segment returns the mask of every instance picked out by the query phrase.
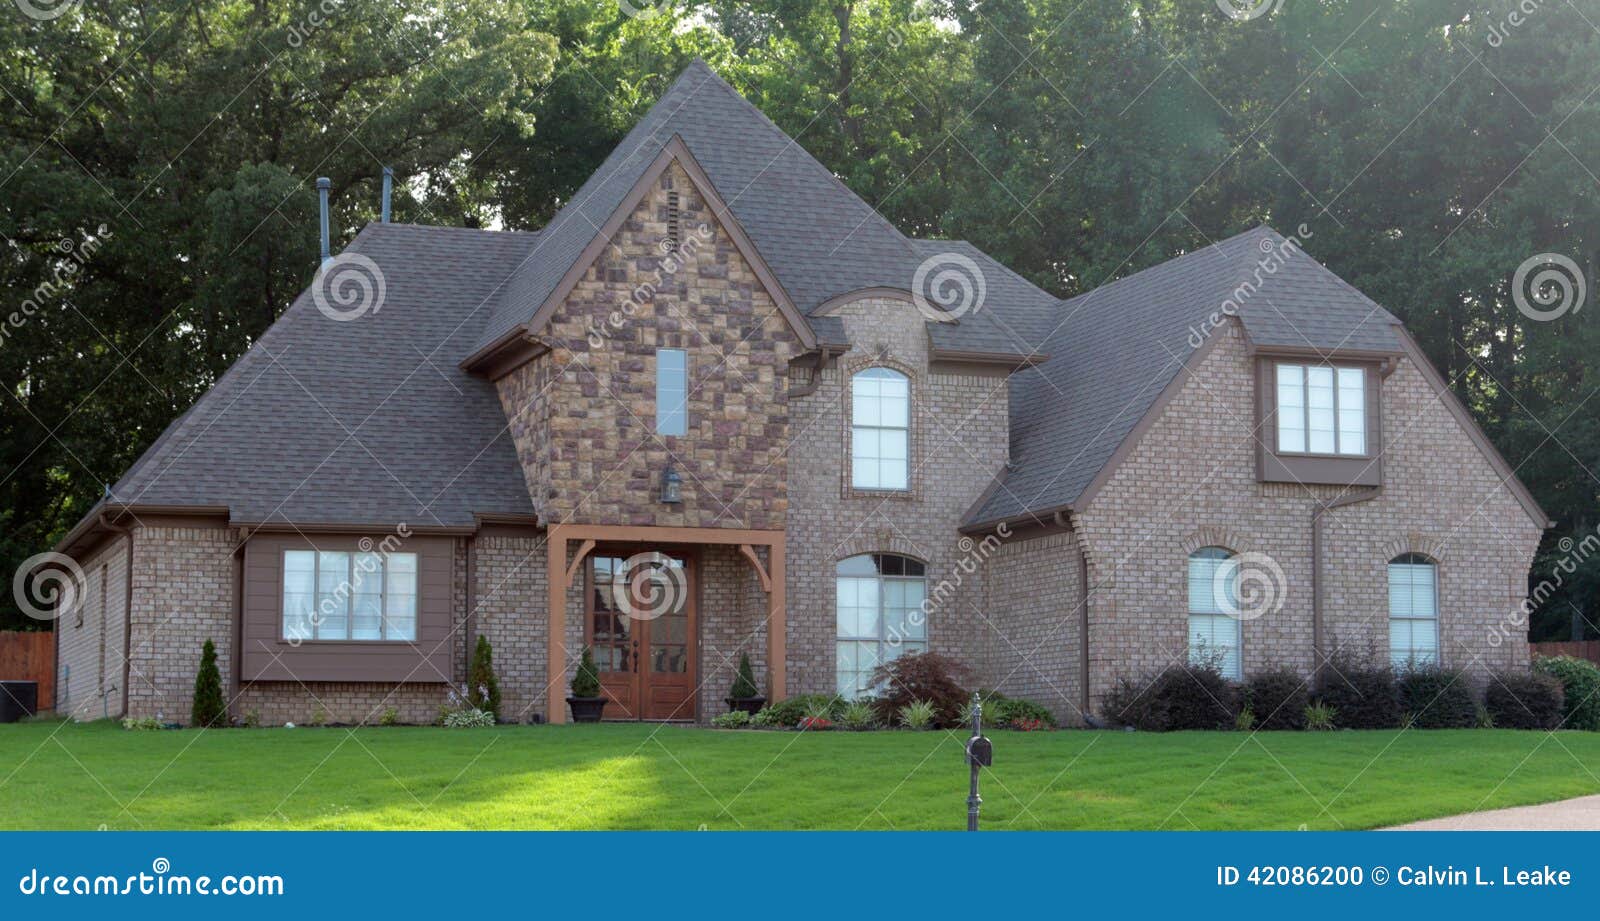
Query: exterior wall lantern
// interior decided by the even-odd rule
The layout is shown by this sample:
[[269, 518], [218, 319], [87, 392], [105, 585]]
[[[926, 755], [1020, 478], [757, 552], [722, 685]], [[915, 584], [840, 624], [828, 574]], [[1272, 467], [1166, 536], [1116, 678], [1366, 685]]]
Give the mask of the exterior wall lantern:
[[669, 463], [662, 473], [661, 477], [659, 501], [664, 504], [674, 505], [681, 504], [681, 477]]

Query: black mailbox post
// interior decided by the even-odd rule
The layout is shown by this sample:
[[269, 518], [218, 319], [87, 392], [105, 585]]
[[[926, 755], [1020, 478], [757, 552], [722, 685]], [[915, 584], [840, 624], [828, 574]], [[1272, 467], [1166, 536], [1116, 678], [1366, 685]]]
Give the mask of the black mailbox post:
[[970, 768], [970, 785], [969, 790], [967, 831], [977, 831], [981, 802], [979, 790], [979, 769], [992, 766], [993, 760], [992, 742], [982, 735], [981, 697], [974, 692], [971, 708], [972, 714], [972, 735], [966, 744], [966, 755]]

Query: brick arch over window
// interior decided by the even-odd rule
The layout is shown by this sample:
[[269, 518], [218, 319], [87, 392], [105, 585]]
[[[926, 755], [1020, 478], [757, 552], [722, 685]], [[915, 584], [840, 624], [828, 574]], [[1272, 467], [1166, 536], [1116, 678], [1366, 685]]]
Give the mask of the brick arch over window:
[[1413, 554], [1420, 555], [1438, 566], [1444, 562], [1443, 548], [1445, 541], [1428, 535], [1413, 533], [1393, 539], [1384, 545], [1382, 562], [1386, 563], [1402, 556]]
[[[925, 427], [919, 420], [921, 378], [915, 366], [889, 353], [887, 349], [879, 346], [867, 354], [861, 354], [841, 363], [843, 382], [841, 449], [841, 498], [866, 497], [901, 499], [917, 498], [920, 494], [921, 477], [918, 462], [922, 454]], [[853, 450], [853, 388], [855, 375], [873, 368], [884, 368], [906, 376], [908, 393], [907, 476], [906, 490], [859, 489], [854, 486], [852, 462]]]
[[911, 542], [897, 536], [883, 535], [859, 535], [844, 542], [832, 559], [835, 564], [845, 559], [866, 554], [891, 554], [908, 558], [927, 565], [928, 561], [924, 553], [919, 551]]
[[1239, 555], [1252, 550], [1252, 543], [1240, 533], [1218, 526], [1207, 526], [1197, 529], [1182, 540], [1182, 548], [1186, 557], [1205, 547], [1218, 547]]

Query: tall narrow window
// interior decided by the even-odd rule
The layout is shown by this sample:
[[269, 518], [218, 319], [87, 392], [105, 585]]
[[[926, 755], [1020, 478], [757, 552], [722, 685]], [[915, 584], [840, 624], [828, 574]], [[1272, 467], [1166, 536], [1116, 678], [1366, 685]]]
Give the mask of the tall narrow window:
[[907, 490], [909, 481], [909, 381], [906, 376], [888, 368], [874, 366], [852, 376], [852, 483], [855, 488], [879, 490]]
[[656, 355], [656, 434], [667, 436], [680, 436], [686, 434], [687, 420], [686, 402], [687, 394], [687, 359], [685, 350], [675, 349], [658, 349]]
[[1194, 552], [1188, 559], [1188, 609], [1189, 659], [1192, 664], [1216, 666], [1225, 677], [1237, 680], [1242, 677], [1240, 620], [1227, 612], [1238, 612], [1238, 567], [1230, 552], [1220, 547], [1206, 547]]
[[288, 550], [283, 553], [282, 638], [293, 641], [328, 640], [415, 641], [417, 637], [417, 555], [413, 553], [364, 553]]
[[1410, 664], [1429, 664], [1438, 662], [1438, 645], [1437, 568], [1433, 562], [1419, 554], [1405, 554], [1392, 560], [1387, 566], [1390, 622], [1390, 659], [1395, 667], [1404, 667]]
[[866, 554], [842, 560], [836, 566], [836, 686], [839, 695], [849, 700], [872, 692], [871, 676], [876, 667], [906, 654], [926, 652], [928, 645], [925, 616], [921, 608], [926, 594], [925, 565], [913, 559], [887, 554]]
[[1276, 368], [1278, 448], [1280, 452], [1360, 456], [1367, 454], [1366, 419], [1366, 372], [1363, 368], [1288, 364], [1277, 364]]

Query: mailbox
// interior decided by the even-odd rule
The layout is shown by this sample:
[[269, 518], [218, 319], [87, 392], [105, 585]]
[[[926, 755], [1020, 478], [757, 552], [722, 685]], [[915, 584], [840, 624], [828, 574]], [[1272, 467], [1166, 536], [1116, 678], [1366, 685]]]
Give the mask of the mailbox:
[[967, 759], [969, 764], [979, 767], [988, 767], [992, 766], [993, 753], [991, 741], [986, 737], [976, 736], [967, 740], [966, 747]]

